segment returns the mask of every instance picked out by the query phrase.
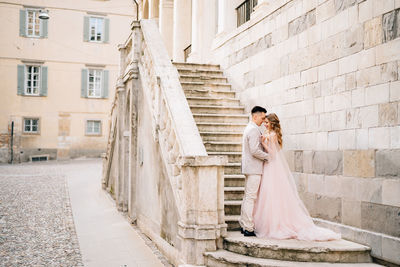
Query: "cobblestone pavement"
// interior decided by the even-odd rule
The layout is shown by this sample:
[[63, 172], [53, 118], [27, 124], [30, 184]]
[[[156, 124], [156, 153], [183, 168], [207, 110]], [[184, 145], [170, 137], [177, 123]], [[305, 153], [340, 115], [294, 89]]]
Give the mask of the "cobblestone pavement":
[[83, 266], [77, 236], [75, 230], [66, 182], [66, 177], [62, 173], [63, 168], [58, 165], [42, 163], [40, 165], [27, 163], [19, 165], [0, 165], [0, 266]]

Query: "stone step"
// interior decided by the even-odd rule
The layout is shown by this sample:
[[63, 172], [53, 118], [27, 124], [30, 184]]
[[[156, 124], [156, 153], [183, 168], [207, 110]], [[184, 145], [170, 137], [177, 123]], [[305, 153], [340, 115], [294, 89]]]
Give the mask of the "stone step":
[[227, 79], [225, 77], [209, 75], [205, 75], [187, 74], [180, 74], [180, 81], [183, 82], [195, 82], [214, 83], [227, 83]]
[[224, 190], [224, 199], [229, 201], [230, 200], [243, 200], [244, 192], [244, 187], [226, 187], [225, 185]]
[[309, 262], [285, 261], [281, 260], [267, 259], [256, 258], [235, 253], [224, 250], [220, 250], [213, 252], [205, 252], [205, 265], [209, 267], [263, 267], [375, 267], [382, 266], [377, 264], [371, 263], [337, 263]]
[[190, 106], [193, 105], [209, 105], [228, 106], [238, 106], [240, 105], [240, 101], [238, 99], [234, 98], [221, 98], [203, 97], [187, 97], [188, 102]]
[[228, 162], [233, 163], [240, 163], [241, 161], [241, 152], [231, 152], [227, 151], [219, 152], [221, 151], [213, 152], [211, 151], [207, 153], [210, 155], [220, 155], [227, 156], [228, 158]]
[[244, 187], [245, 185], [245, 176], [241, 174], [235, 174], [233, 175], [225, 175], [224, 178], [224, 185], [227, 187]]
[[228, 131], [237, 132], [243, 132], [244, 128], [248, 125], [245, 123], [223, 123], [203, 122], [198, 122], [197, 125], [200, 132], [224, 132]]
[[203, 142], [208, 153], [209, 152], [241, 152], [242, 148], [242, 146], [241, 142], [226, 142], [210, 141], [207, 141]]
[[226, 175], [240, 175], [241, 173], [241, 163], [226, 163], [228, 164], [224, 165], [224, 171]]
[[201, 138], [202, 136], [203, 141], [223, 141], [242, 142], [242, 132], [200, 132]]
[[310, 262], [352, 263], [368, 263], [372, 261], [369, 247], [344, 240], [324, 241], [303, 241], [292, 239], [282, 240], [264, 239], [253, 237], [245, 237], [239, 232], [228, 232], [228, 236], [224, 238], [224, 249], [235, 253], [265, 259], [276, 259], [289, 261]]
[[224, 204], [225, 215], [240, 215], [241, 205], [242, 201], [240, 200], [226, 200], [225, 199]]
[[239, 115], [239, 114], [247, 117], [247, 120], [249, 120], [249, 116], [244, 114], [244, 107], [238, 106], [225, 106], [205, 105], [190, 105], [190, 108], [193, 113], [210, 114], [222, 114]]
[[205, 89], [217, 91], [231, 91], [231, 85], [227, 83], [207, 83], [207, 84], [204, 82], [181, 82], [182, 88], [185, 90], [201, 89]]
[[213, 122], [234, 123], [248, 123], [249, 119], [247, 115], [241, 114], [205, 114], [193, 113], [193, 116], [196, 122]]
[[236, 94], [234, 91], [226, 90], [222, 89], [218, 90], [213, 90], [204, 86], [201, 88], [188, 89], [184, 90], [184, 92], [186, 97], [206, 97], [225, 98], [235, 98]]
[[219, 65], [209, 64], [188, 63], [184, 62], [173, 62], [173, 64], [177, 69], [181, 69], [181, 68], [197, 70], [199, 69], [210, 70], [220, 70], [220, 66]]
[[228, 231], [239, 231], [241, 227], [240, 226], [239, 221], [240, 215], [225, 215], [225, 223], [226, 223], [228, 227], [227, 228]]
[[195, 69], [191, 68], [179, 67], [177, 69], [180, 75], [198, 74], [201, 75], [209, 75], [221, 77], [224, 77], [223, 71], [221, 70], [216, 70], [200, 68]]

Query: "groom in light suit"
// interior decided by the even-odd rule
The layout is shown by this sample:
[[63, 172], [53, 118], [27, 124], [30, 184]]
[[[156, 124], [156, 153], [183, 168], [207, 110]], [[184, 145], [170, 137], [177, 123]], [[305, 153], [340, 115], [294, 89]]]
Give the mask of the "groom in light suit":
[[241, 207], [241, 215], [239, 221], [241, 227], [241, 231], [244, 236], [255, 236], [254, 230], [253, 213], [254, 204], [256, 199], [261, 179], [261, 175], [263, 170], [263, 163], [268, 160], [268, 154], [263, 149], [261, 144], [262, 140], [262, 133], [259, 128], [266, 117], [267, 110], [264, 108], [256, 105], [251, 111], [252, 119], [246, 127], [243, 134], [242, 157], [242, 172], [245, 176], [245, 192], [243, 201]]

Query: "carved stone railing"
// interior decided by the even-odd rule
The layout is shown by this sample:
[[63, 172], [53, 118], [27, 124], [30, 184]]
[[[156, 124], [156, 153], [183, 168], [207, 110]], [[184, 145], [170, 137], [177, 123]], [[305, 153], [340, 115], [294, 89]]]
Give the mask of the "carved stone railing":
[[[117, 86], [118, 90], [117, 105], [132, 106], [134, 101], [146, 101], [146, 106], [150, 108], [152, 136], [148, 137], [159, 147], [160, 155], [162, 160], [160, 168], [164, 169], [173, 193], [174, 205], [177, 209], [178, 215], [177, 225], [178, 231], [179, 246], [169, 248], [165, 247], [166, 243], [153, 233], [148, 233], [174, 265], [185, 264], [203, 265], [204, 261], [203, 252], [215, 250], [222, 245], [222, 238], [226, 233], [226, 225], [224, 219], [224, 166], [227, 162], [227, 158], [219, 156], [208, 156], [179, 80], [179, 74], [171, 62], [155, 21], [149, 20], [132, 23], [132, 32], [125, 44], [121, 46], [120, 75]], [[130, 190], [127, 195], [129, 209], [128, 213], [135, 214], [135, 204], [132, 197], [136, 186], [130, 182], [135, 180], [135, 171], [130, 171], [127, 179], [124, 174], [118, 175], [119, 179], [125, 180], [121, 183]], [[136, 119], [141, 116], [131, 106], [129, 113], [132, 117], [128, 120], [121, 115], [117, 119], [121, 121], [129, 121], [130, 127], [122, 126], [117, 127], [120, 132], [137, 127]], [[130, 169], [141, 164], [140, 155], [134, 157], [131, 151], [138, 151], [134, 141], [134, 134], [129, 134], [130, 141], [125, 143], [131, 145], [129, 163]], [[106, 156], [104, 168], [112, 165], [106, 161], [111, 158]], [[131, 87], [126, 85], [131, 78], [135, 81]], [[120, 161], [125, 159], [121, 158], [121, 151], [118, 151]], [[123, 113], [120, 107], [114, 110], [119, 110], [118, 114]], [[125, 98], [121, 94], [125, 87]]]

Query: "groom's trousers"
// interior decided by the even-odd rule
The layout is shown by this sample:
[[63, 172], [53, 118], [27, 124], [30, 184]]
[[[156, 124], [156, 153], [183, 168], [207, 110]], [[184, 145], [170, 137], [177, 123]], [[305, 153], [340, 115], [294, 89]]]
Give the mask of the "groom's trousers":
[[254, 231], [253, 210], [259, 187], [261, 179], [261, 175], [246, 175], [245, 182], [245, 192], [243, 200], [241, 207], [241, 215], [239, 221], [240, 226], [245, 230], [250, 231], [250, 232]]

